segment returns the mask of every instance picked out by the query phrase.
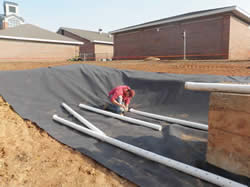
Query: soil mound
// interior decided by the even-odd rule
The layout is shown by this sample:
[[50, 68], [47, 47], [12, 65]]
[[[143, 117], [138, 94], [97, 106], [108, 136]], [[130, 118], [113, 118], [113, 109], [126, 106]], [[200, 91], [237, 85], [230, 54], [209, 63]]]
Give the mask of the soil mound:
[[160, 59], [161, 58], [153, 57], [148, 57], [143, 60], [145, 61], [159, 61]]

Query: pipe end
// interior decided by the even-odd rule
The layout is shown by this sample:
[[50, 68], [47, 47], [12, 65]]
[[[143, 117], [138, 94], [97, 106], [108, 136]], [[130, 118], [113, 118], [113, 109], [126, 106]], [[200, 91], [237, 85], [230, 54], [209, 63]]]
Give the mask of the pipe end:
[[185, 82], [184, 87], [184, 88], [188, 90], [189, 88], [190, 82]]
[[54, 119], [58, 117], [55, 113], [52, 117]]

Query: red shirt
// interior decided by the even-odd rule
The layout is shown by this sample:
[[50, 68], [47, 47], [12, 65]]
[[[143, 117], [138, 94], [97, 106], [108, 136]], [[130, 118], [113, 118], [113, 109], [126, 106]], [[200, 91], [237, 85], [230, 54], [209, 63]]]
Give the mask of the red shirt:
[[131, 97], [126, 96], [126, 90], [130, 89], [130, 87], [123, 85], [119, 86], [118, 86], [110, 91], [109, 94], [109, 96], [113, 95], [112, 96], [110, 99], [111, 101], [116, 99], [120, 96], [124, 97], [123, 98], [123, 103], [124, 101], [125, 105], [128, 105], [130, 103]]

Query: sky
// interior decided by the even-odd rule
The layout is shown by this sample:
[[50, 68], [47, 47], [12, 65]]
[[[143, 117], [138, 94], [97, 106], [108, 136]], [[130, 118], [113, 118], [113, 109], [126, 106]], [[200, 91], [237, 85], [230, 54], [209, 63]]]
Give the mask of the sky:
[[[195, 11], [204, 10], [223, 7], [236, 5], [237, 6], [249, 13], [250, 11], [250, 0], [170, 0], [96, 0], [38, 0], [7, 0], [19, 4], [19, 15], [24, 18], [25, 23], [33, 24], [45, 29], [55, 32], [61, 27], [67, 27], [87, 30], [96, 31], [100, 28], [105, 32], [109, 32], [118, 29], [164, 18]], [[0, 14], [3, 14], [3, 0], [0, 0]]]

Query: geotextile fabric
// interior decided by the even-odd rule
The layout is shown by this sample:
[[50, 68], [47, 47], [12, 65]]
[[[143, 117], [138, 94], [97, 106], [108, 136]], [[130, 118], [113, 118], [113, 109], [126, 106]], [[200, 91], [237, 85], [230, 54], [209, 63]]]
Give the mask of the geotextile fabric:
[[32, 70], [18, 71], [10, 71], [0, 72], [0, 93], [4, 98], [22, 118], [31, 120], [57, 140], [75, 149], [92, 158], [106, 167], [140, 186], [165, 186], [178, 187], [183, 186], [187, 187], [200, 186], [216, 186], [176, 170], [148, 160], [132, 154], [64, 126], [53, 121], [51, 116], [54, 114], [84, 126], [70, 115], [61, 107], [61, 103], [64, 102], [81, 115], [109, 136], [158, 154], [220, 175], [245, 184], [249, 183], [249, 179], [235, 175], [210, 165], [205, 162], [206, 149], [207, 143], [207, 131], [199, 130], [144, 117], [129, 112], [124, 115], [131, 117], [162, 125], [163, 129], [162, 132], [156, 131], [149, 128], [129, 123], [110, 117], [105, 116], [84, 110], [77, 106], [82, 103], [95, 107], [99, 107], [109, 102], [107, 96], [110, 90], [118, 85], [128, 85], [137, 92], [130, 105], [135, 109], [153, 113], [207, 124], [208, 113], [209, 93], [196, 91], [185, 90], [184, 85], [185, 81], [203, 82], [241, 82], [250, 83], [250, 77], [211, 76], [207, 75], [184, 75], [161, 73], [156, 73], [133, 71], [125, 71], [90, 65], [70, 65], [67, 66], [44, 68]]

